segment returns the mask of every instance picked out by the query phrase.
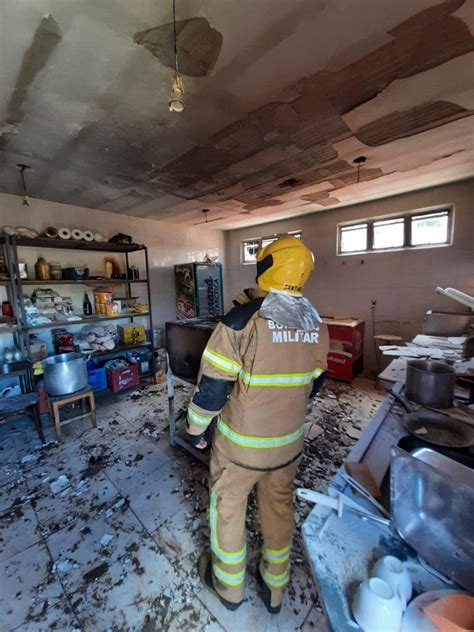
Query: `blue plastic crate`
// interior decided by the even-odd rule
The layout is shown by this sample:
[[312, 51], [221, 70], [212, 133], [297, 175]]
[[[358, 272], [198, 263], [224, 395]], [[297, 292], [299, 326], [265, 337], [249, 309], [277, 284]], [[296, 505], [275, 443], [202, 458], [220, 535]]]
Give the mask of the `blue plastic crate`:
[[92, 360], [87, 363], [88, 379], [89, 384], [95, 392], [101, 391], [107, 389], [107, 381], [106, 368], [97, 366]]

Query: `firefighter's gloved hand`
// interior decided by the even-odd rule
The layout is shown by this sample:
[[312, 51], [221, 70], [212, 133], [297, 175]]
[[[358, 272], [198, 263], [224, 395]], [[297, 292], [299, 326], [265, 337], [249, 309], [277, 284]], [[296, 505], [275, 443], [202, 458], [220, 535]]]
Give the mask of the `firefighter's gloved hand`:
[[188, 439], [192, 445], [198, 449], [205, 449], [207, 446], [207, 442], [203, 435], [189, 435], [188, 433]]

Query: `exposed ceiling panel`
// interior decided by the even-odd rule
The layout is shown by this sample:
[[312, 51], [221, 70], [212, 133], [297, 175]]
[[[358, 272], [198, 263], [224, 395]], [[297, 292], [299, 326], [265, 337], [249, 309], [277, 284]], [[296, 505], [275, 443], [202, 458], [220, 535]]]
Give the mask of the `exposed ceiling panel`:
[[[41, 13], [35, 0], [4, 0], [0, 8], [2, 53], [0, 111], [0, 191], [19, 193], [17, 162], [32, 165], [28, 180], [32, 197], [146, 217], [193, 224], [203, 220], [202, 208], [214, 227], [230, 227], [362, 201], [474, 175], [473, 146], [474, 78], [474, 0], [392, 2], [388, 0], [272, 0], [270, 12], [267, 3], [177, 0], [179, 58], [185, 78], [186, 111], [179, 115], [167, 110], [173, 62], [171, 2], [114, 0], [113, 11], [92, 0], [43, 0]], [[368, 159], [358, 174], [353, 159], [362, 154]], [[361, 13], [371, 16], [370, 21], [359, 20]]]

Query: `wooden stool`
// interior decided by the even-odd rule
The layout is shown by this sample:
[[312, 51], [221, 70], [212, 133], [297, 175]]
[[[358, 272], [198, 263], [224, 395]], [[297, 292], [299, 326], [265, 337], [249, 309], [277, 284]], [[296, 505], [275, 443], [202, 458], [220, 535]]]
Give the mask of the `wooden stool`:
[[[57, 438], [61, 440], [61, 427], [80, 419], [90, 416], [93, 427], [97, 427], [95, 400], [94, 393], [91, 387], [87, 388], [72, 394], [60, 397], [49, 397], [49, 401], [50, 415], [54, 422]], [[60, 411], [62, 407], [76, 402], [81, 401], [83, 413], [61, 422]], [[88, 412], [83, 412], [87, 403], [89, 408]]]

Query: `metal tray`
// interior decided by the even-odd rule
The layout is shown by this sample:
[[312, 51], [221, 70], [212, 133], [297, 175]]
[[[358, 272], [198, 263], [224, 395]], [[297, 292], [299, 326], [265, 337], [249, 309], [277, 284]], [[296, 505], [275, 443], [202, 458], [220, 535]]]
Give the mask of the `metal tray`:
[[435, 457], [424, 452], [422, 460], [394, 446], [392, 450], [391, 471], [391, 504], [392, 526], [407, 543], [432, 567], [456, 581], [470, 591], [474, 591], [474, 485], [472, 470], [457, 463], [455, 469], [447, 462], [452, 460], [439, 454]]

